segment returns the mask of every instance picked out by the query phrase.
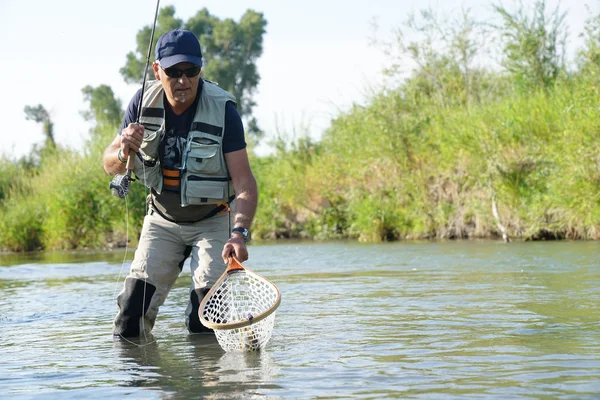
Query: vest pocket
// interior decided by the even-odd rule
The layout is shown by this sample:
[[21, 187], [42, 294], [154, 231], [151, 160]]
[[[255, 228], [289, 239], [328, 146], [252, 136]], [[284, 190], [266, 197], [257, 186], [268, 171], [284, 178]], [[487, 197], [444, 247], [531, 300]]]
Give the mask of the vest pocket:
[[181, 191], [182, 195], [182, 206], [190, 205], [209, 204], [214, 204], [222, 201], [225, 196], [225, 189], [228, 182], [224, 181], [198, 180], [194, 180], [193, 177], [187, 177], [182, 183]]
[[147, 187], [157, 190], [160, 194], [162, 186], [162, 171], [161, 167], [160, 162], [156, 162], [155, 165], [151, 166], [145, 165], [136, 155], [132, 153], [135, 158], [134, 172], [138, 180]]
[[220, 144], [213, 144], [199, 143], [195, 141], [192, 141], [189, 152], [187, 156], [187, 170], [193, 173], [214, 174], [218, 172], [221, 168], [220, 158], [218, 153], [220, 149]]
[[158, 157], [158, 150], [160, 142], [160, 131], [152, 131], [145, 128], [144, 131], [144, 138], [140, 148], [142, 157], [147, 161], [155, 161]]

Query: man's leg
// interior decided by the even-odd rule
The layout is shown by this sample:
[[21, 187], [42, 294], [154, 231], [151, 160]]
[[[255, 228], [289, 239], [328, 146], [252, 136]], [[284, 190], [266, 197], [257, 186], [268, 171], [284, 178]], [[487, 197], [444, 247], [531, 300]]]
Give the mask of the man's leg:
[[151, 213], [145, 217], [139, 244], [128, 276], [125, 281], [123, 289], [117, 298], [118, 313], [114, 321], [114, 335], [129, 337], [136, 337], [150, 332], [154, 325], [159, 308], [164, 302], [172, 286], [180, 273], [182, 264], [186, 257], [186, 246], [180, 237], [178, 225], [165, 220], [156, 213]]
[[226, 268], [221, 256], [222, 250], [229, 237], [229, 225], [227, 219], [230, 215], [218, 215], [194, 225], [198, 225], [188, 232], [188, 243], [192, 245], [192, 257], [190, 265], [191, 267], [192, 281], [190, 291], [190, 299], [185, 312], [185, 321], [189, 331], [195, 333], [212, 332], [201, 324], [198, 313], [200, 303], [210, 288], [222, 274]]

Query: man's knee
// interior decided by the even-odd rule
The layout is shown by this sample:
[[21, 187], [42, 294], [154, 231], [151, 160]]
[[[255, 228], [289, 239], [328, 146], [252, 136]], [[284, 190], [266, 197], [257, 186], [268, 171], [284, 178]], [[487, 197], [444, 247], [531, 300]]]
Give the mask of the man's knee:
[[132, 278], [127, 278], [122, 292], [117, 298], [117, 303], [119, 310], [114, 322], [114, 335], [126, 337], [136, 337], [140, 335], [140, 320], [147, 312], [152, 298], [156, 291], [156, 287], [150, 283], [140, 279]]

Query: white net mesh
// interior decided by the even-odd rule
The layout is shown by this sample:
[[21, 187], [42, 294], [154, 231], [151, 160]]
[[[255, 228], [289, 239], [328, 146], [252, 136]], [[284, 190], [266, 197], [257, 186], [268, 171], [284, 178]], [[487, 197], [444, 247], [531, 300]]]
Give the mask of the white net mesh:
[[256, 351], [264, 347], [271, 338], [276, 312], [263, 319], [250, 325], [240, 328], [215, 330], [216, 337], [221, 347], [226, 351]]
[[243, 270], [231, 272], [212, 293], [206, 300], [201, 311], [201, 318], [213, 325], [218, 342], [225, 351], [241, 350], [246, 351], [254, 351], [263, 348], [271, 338], [275, 316], [274, 312], [265, 318], [243, 327], [227, 329], [227, 324], [251, 321], [272, 310], [278, 304], [279, 296], [277, 288], [269, 281], [253, 273]]

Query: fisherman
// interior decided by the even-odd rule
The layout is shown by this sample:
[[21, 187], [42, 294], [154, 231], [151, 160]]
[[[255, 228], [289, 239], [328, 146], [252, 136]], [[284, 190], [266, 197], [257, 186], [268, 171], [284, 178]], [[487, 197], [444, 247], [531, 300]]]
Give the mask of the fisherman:
[[[185, 319], [188, 330], [193, 333], [209, 332], [199, 321], [198, 310], [201, 300], [225, 269], [223, 262], [232, 256], [243, 262], [249, 257], [246, 244], [250, 238], [249, 230], [257, 207], [257, 185], [249, 164], [243, 127], [234, 96], [201, 76], [203, 62], [199, 40], [191, 31], [173, 30], [162, 35], [157, 42], [152, 66], [156, 80], [147, 82], [144, 91], [140, 89], [131, 99], [118, 134], [103, 154], [104, 169], [112, 175], [125, 173], [128, 157], [135, 157], [135, 177], [150, 190], [148, 212], [145, 217], [139, 242], [129, 274], [117, 299], [118, 312], [114, 322], [114, 336], [135, 337], [151, 332], [159, 310], [181, 271], [185, 260], [191, 255], [192, 282]], [[141, 116], [137, 125], [138, 109], [141, 101]]]

